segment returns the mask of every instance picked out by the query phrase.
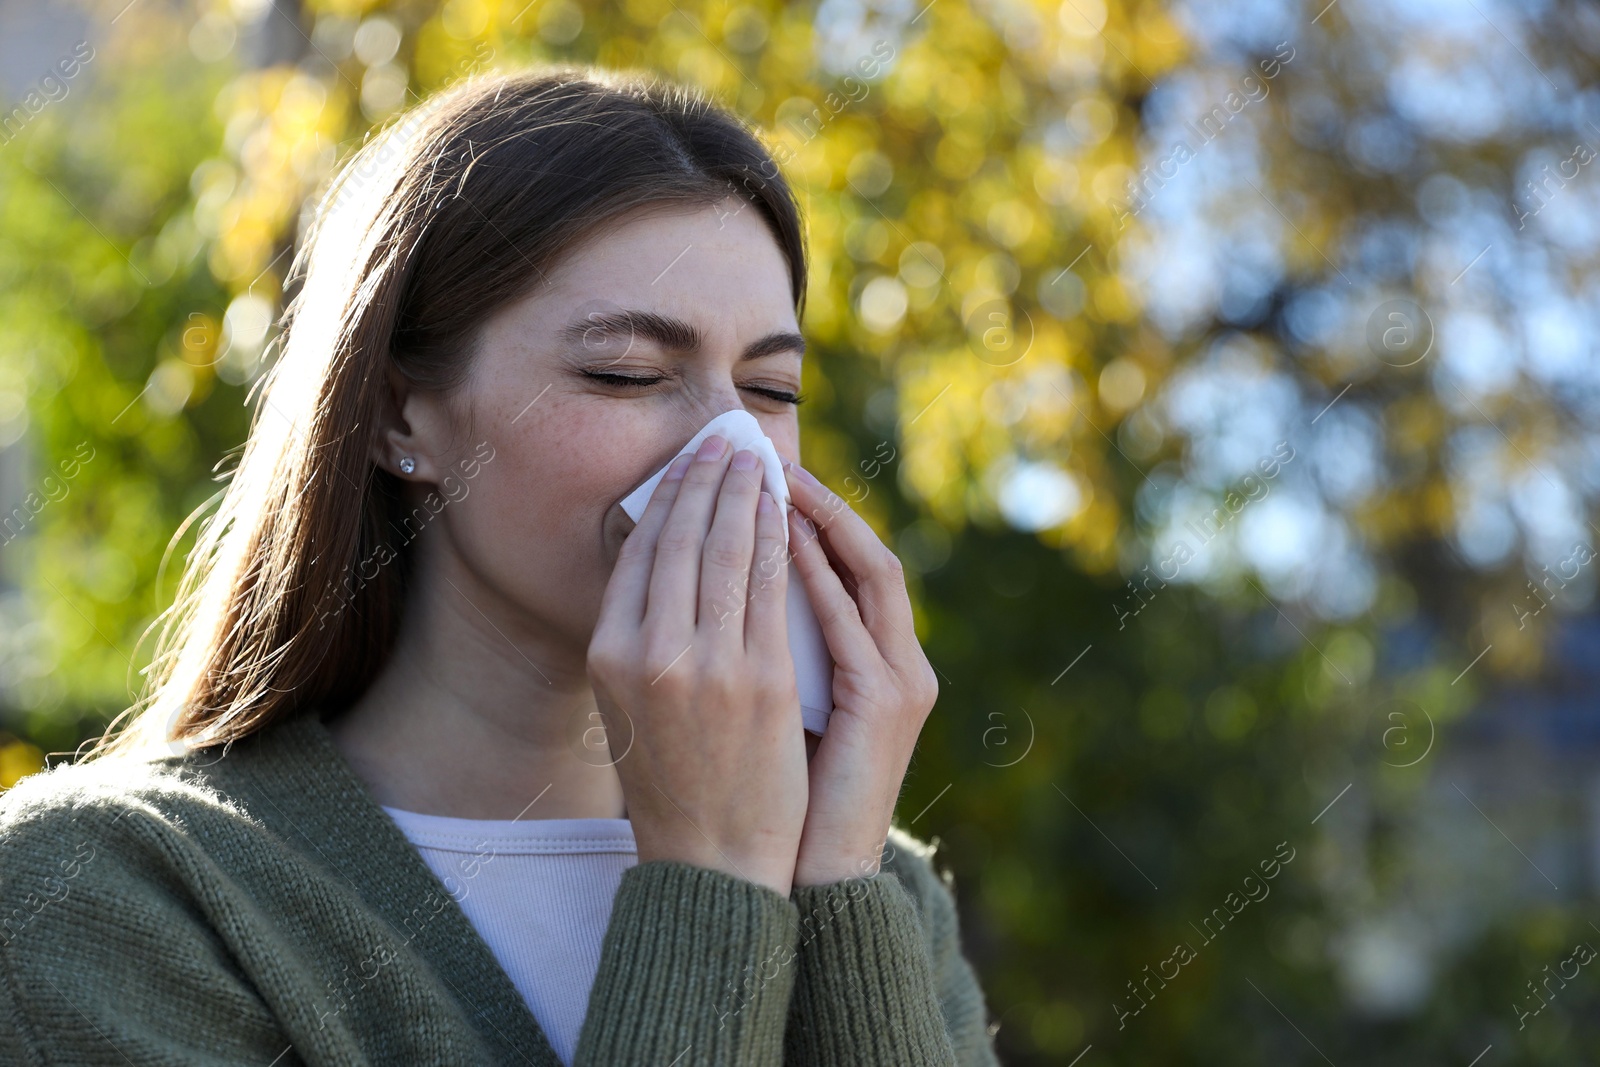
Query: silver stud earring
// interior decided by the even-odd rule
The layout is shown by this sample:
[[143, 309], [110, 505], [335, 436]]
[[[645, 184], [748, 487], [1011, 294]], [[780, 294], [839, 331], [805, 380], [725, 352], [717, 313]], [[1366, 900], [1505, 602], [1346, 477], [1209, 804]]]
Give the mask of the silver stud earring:
[[400, 470], [406, 474], [410, 474], [414, 472], [416, 466], [415, 461], [408, 456], [401, 459], [399, 465]]

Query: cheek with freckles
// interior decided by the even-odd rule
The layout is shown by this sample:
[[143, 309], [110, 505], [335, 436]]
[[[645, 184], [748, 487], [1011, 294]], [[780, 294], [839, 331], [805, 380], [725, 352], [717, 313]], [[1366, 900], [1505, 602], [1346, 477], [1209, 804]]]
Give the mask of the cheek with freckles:
[[508, 421], [496, 428], [496, 456], [474, 479], [469, 496], [448, 514], [452, 541], [470, 568], [538, 628], [563, 634], [578, 643], [588, 640], [614, 560], [615, 546], [606, 547], [607, 514], [641, 480], [637, 455], [646, 449], [632, 439], [639, 435], [628, 419], [595, 417], [582, 400], [567, 404], [553, 403], [535, 419], [532, 411], [513, 424]]

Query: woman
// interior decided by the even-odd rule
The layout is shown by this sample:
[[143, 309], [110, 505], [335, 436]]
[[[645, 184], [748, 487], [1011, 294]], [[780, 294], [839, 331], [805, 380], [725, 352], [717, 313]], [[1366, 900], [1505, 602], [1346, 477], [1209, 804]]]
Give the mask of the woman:
[[[994, 1063], [984, 1001], [960, 949], [953, 901], [922, 844], [889, 823], [915, 741], [936, 694], [896, 560], [859, 518], [795, 464], [806, 270], [797, 205], [772, 160], [740, 121], [683, 88], [592, 71], [548, 71], [478, 80], [429, 101], [364, 148], [324, 199], [294, 272], [302, 281], [239, 468], [200, 539], [159, 645], [151, 690], [128, 725], [81, 762], [26, 779], [0, 800], [0, 1062], [26, 1064], [846, 1064]], [[794, 560], [836, 663], [832, 720], [821, 739], [803, 732], [784, 626], [785, 568], [757, 567], [785, 550], [785, 520]], [[672, 465], [636, 527], [617, 505], [717, 413], [750, 411], [784, 457], [795, 513], [781, 515], [752, 461], [716, 437]]]

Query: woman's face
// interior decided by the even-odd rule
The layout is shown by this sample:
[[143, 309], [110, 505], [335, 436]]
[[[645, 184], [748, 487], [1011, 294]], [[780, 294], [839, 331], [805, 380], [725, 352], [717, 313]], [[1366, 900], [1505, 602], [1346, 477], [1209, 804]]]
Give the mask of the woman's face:
[[445, 545], [480, 592], [469, 594], [482, 611], [580, 654], [587, 647], [617, 552], [633, 525], [617, 503], [672, 458], [710, 418], [736, 407], [751, 412], [784, 457], [799, 461], [796, 406], [803, 352], [785, 257], [755, 207], [733, 197], [704, 209], [654, 207], [630, 214], [563, 258], [532, 293], [488, 320], [468, 380], [446, 403], [450, 427], [427, 452], [441, 473], [471, 455], [494, 453], [434, 522]]

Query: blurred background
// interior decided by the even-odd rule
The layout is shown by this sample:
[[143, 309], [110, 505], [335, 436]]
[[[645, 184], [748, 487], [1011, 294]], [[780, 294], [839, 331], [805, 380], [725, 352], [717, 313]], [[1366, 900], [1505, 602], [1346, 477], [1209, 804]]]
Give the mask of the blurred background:
[[1600, 906], [1600, 621], [1595, 610], [1600, 196], [1600, 8], [1562, 0], [1133, 0], [715, 3], [690, 0], [117, 0], [83, 3], [0, 0], [0, 788], [66, 756], [132, 700], [202, 510], [215, 499], [250, 425], [252, 384], [274, 360], [285, 275], [309, 199], [374, 128], [459, 77], [544, 61], [649, 69], [703, 87], [760, 126], [804, 201], [812, 256], [804, 448], [809, 465], [864, 513], [908, 565], [922, 638], [943, 683], [897, 815], [953, 868], [964, 931], [1010, 1064], [1574, 1064], [1600, 1048]]

